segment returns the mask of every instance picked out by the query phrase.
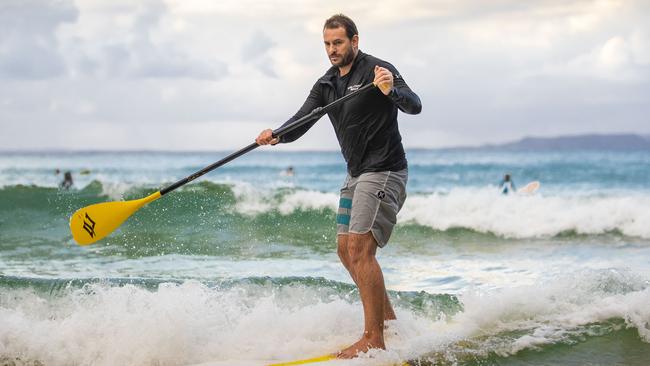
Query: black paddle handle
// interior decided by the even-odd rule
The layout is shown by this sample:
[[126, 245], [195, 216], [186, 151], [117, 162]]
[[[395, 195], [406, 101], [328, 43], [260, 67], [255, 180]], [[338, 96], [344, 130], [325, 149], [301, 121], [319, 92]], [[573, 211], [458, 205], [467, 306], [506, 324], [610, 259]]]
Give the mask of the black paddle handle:
[[279, 138], [288, 133], [302, 126], [308, 122], [316, 118], [319, 118], [323, 115], [330, 109], [340, 104], [373, 87], [374, 87], [374, 83], [370, 83], [362, 87], [361, 87], [354, 92], [346, 95], [338, 99], [327, 105], [322, 107], [318, 107], [313, 110], [308, 114], [301, 118], [285, 126], [279, 128], [273, 131], [272, 136], [275, 138]]
[[224, 158], [196, 172], [191, 175], [180, 180], [160, 190], [161, 195], [164, 195], [190, 182], [215, 169], [245, 154], [253, 150], [259, 146], [257, 143], [253, 143], [236, 152], [232, 153]]
[[[284, 135], [298, 128], [315, 119], [319, 118], [329, 110], [335, 106], [348, 100], [370, 88], [374, 87], [374, 83], [370, 83], [355, 91], [340, 98], [325, 106], [316, 108], [308, 114], [293, 122], [285, 126], [280, 127], [272, 132], [273, 138], [280, 138]], [[256, 143], [251, 144], [196, 172], [160, 190], [160, 194], [164, 195], [192, 181], [217, 168], [251, 151], [260, 146]]]

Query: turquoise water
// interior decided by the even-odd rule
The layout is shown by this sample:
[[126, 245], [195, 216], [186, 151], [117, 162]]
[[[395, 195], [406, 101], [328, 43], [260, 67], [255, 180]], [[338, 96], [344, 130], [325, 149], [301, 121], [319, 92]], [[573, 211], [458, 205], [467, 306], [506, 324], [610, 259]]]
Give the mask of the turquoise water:
[[[180, 365], [213, 362], [256, 365], [262, 360], [295, 359], [334, 351], [357, 338], [363, 329], [359, 296], [336, 256], [334, 215], [345, 168], [338, 152], [275, 152], [257, 150], [142, 208], [107, 239], [86, 247], [76, 246], [67, 227], [70, 214], [84, 205], [112, 200], [141, 198], [223, 157], [226, 153], [93, 152], [89, 153], [0, 153], [0, 362], [42, 363], [46, 365]], [[389, 325], [386, 350], [368, 359], [349, 361], [349, 365], [372, 365], [389, 360], [416, 359], [425, 364], [494, 365], [545, 365], [550, 364], [645, 365], [650, 357], [650, 165], [650, 152], [574, 152], [550, 153], [443, 150], [408, 150], [409, 172], [408, 197], [389, 245], [377, 254], [399, 319]], [[496, 185], [507, 171], [519, 186], [538, 179], [542, 187], [533, 195], [499, 195]], [[72, 171], [75, 183], [71, 191], [57, 188], [63, 176], [54, 170]], [[282, 174], [288, 166], [294, 166], [295, 176]]]

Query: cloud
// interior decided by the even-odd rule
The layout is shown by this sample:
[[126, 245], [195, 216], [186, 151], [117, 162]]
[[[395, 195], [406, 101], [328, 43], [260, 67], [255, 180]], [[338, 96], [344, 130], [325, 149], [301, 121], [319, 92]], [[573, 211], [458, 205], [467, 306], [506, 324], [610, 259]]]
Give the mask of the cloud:
[[248, 41], [242, 48], [242, 62], [251, 63], [266, 76], [275, 78], [279, 75], [275, 72], [272, 59], [269, 55], [269, 51], [275, 46], [275, 42], [262, 31], [256, 31]]
[[617, 35], [611, 37], [582, 54], [578, 55], [564, 63], [551, 64], [546, 67], [546, 73], [568, 77], [577, 76], [608, 80], [614, 82], [641, 83], [650, 81], [650, 38], [638, 31], [625, 36]]
[[162, 0], [150, 0], [130, 3], [81, 2], [81, 13], [75, 25], [68, 27], [61, 32], [61, 42], [66, 53], [66, 59], [76, 77], [125, 78], [134, 78], [153, 79], [157, 78], [221, 79], [228, 73], [227, 64], [217, 59], [205, 60], [195, 56], [180, 42], [176, 42], [165, 33], [172, 19], [167, 5]]
[[[354, 18], [360, 31], [362, 50], [393, 63], [425, 104], [421, 116], [398, 115], [405, 146], [433, 147], [497, 142], [532, 134], [557, 135], [564, 133], [629, 131], [650, 134], [647, 116], [650, 112], [650, 4], [646, 1], [537, 0], [533, 1], [501, 0], [480, 3], [472, 0], [345, 1], [285, 0], [262, 2], [252, 0], [207, 2], [178, 0], [108, 1], [101, 0], [65, 1], [7, 1], [0, 1], [0, 146], [80, 147], [95, 134], [130, 137], [102, 140], [102, 148], [129, 148], [148, 138], [146, 131], [156, 131], [156, 137], [146, 141], [147, 148], [210, 149], [213, 143], [223, 148], [237, 148], [259, 129], [277, 127], [299, 108], [316, 79], [330, 67], [323, 49], [321, 35], [323, 21], [332, 14], [342, 12]], [[338, 148], [331, 127], [325, 119], [299, 141], [283, 148]], [[71, 139], [69, 130], [83, 127], [83, 140]], [[200, 140], [187, 138], [194, 133], [201, 134]], [[33, 131], [41, 131], [43, 138], [34, 138]], [[216, 133], [224, 127], [229, 135]]]
[[247, 61], [253, 59], [265, 56], [270, 49], [276, 44], [268, 35], [261, 31], [256, 31], [246, 44], [242, 47], [242, 57], [243, 61]]
[[142, 41], [144, 42], [132, 44], [130, 48], [129, 62], [126, 66], [127, 70], [127, 75], [136, 78], [190, 78], [203, 80], [208, 79], [220, 79], [227, 75], [228, 69], [225, 63], [216, 61], [211, 64], [192, 59], [171, 47], [164, 48], [156, 46], [147, 40]]
[[60, 76], [66, 74], [66, 66], [59, 49], [59, 43], [56, 37], [56, 31], [62, 24], [76, 21], [78, 13], [71, 1], [33, 1], [7, 0], [0, 2], [0, 77], [7, 79], [43, 79]]

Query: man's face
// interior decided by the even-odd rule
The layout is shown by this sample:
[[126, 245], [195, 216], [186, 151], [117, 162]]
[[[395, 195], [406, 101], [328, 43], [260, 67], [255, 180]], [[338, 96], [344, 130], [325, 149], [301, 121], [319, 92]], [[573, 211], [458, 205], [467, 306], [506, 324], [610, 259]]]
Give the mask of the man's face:
[[325, 48], [329, 59], [333, 66], [342, 67], [350, 64], [354, 60], [355, 52], [358, 46], [358, 37], [356, 34], [352, 39], [348, 39], [345, 29], [342, 27], [331, 29], [323, 29], [323, 35]]

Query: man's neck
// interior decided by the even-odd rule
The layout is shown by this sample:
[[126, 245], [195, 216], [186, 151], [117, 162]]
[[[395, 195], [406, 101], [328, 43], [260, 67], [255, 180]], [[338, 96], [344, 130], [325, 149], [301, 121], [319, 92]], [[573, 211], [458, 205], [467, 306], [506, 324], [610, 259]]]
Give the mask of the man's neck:
[[339, 67], [339, 75], [342, 77], [349, 73], [355, 61], [358, 54], [358, 50], [356, 51], [355, 51], [353, 59], [350, 63], [344, 66]]

